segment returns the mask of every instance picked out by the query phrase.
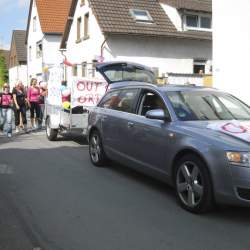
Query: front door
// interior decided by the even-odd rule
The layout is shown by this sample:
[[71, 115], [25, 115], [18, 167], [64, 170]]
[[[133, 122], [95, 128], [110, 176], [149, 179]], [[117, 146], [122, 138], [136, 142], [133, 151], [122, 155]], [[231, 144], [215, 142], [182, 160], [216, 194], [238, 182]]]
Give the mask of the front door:
[[135, 149], [133, 157], [142, 164], [149, 167], [157, 170], [164, 171], [167, 169], [167, 160], [173, 141], [170, 136], [172, 131], [171, 130], [171, 123], [161, 120], [155, 120], [149, 119], [145, 117], [147, 111], [157, 109], [163, 109], [169, 116], [169, 113], [163, 100], [161, 96], [153, 91], [149, 90], [143, 90], [140, 96], [140, 100], [137, 111], [137, 114], [134, 126], [133, 133], [134, 140], [135, 142], [133, 146]]

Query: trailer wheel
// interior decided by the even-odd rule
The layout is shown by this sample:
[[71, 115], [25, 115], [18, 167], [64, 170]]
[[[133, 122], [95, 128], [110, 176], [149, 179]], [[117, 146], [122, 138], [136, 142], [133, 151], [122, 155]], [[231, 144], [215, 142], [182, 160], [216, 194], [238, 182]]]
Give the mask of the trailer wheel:
[[52, 129], [50, 125], [50, 119], [49, 116], [46, 120], [46, 134], [49, 141], [55, 141], [57, 139], [58, 131], [57, 129]]

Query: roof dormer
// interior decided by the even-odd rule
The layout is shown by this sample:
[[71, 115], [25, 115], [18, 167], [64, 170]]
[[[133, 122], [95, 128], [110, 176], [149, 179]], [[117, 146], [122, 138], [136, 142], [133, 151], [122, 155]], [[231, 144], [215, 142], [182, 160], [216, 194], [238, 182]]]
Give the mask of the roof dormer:
[[176, 0], [160, 0], [161, 7], [162, 7], [178, 31], [212, 31], [212, 0], [201, 0], [203, 1], [191, 0], [180, 1]]

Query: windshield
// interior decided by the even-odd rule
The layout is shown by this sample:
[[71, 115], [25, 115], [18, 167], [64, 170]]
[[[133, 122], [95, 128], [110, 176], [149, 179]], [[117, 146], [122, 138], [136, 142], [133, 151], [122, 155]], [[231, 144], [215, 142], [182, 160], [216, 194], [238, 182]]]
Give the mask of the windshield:
[[233, 120], [231, 119], [240, 120], [250, 120], [250, 108], [246, 105], [233, 96], [217, 92], [193, 91], [177, 91], [173, 92], [168, 92], [166, 93], [169, 99], [178, 118], [183, 121], [202, 120]]
[[155, 83], [156, 79], [154, 73], [146, 69], [141, 68], [133, 65], [128, 65], [124, 64], [126, 65], [116, 65], [107, 67], [103, 72], [106, 77], [111, 83], [125, 81], [135, 81], [151, 83]]

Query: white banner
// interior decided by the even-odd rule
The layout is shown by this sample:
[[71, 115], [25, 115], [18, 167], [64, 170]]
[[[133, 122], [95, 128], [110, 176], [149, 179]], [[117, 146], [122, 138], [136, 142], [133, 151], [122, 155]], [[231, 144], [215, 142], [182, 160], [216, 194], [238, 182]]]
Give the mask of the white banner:
[[222, 132], [229, 135], [236, 137], [245, 141], [250, 142], [250, 121], [245, 122], [245, 121], [240, 122], [240, 121], [232, 120], [233, 121], [221, 122], [210, 123], [207, 127], [207, 128]]
[[63, 79], [63, 68], [61, 67], [54, 67], [49, 69], [49, 73], [48, 88], [48, 95], [47, 100], [48, 104], [55, 105], [60, 105], [60, 107], [62, 103], [61, 90], [61, 83]]
[[72, 91], [71, 100], [72, 108], [78, 106], [92, 107], [96, 105], [103, 96], [106, 93], [108, 84], [105, 80], [97, 79], [91, 78], [93, 79], [85, 78], [78, 78], [73, 80]]

